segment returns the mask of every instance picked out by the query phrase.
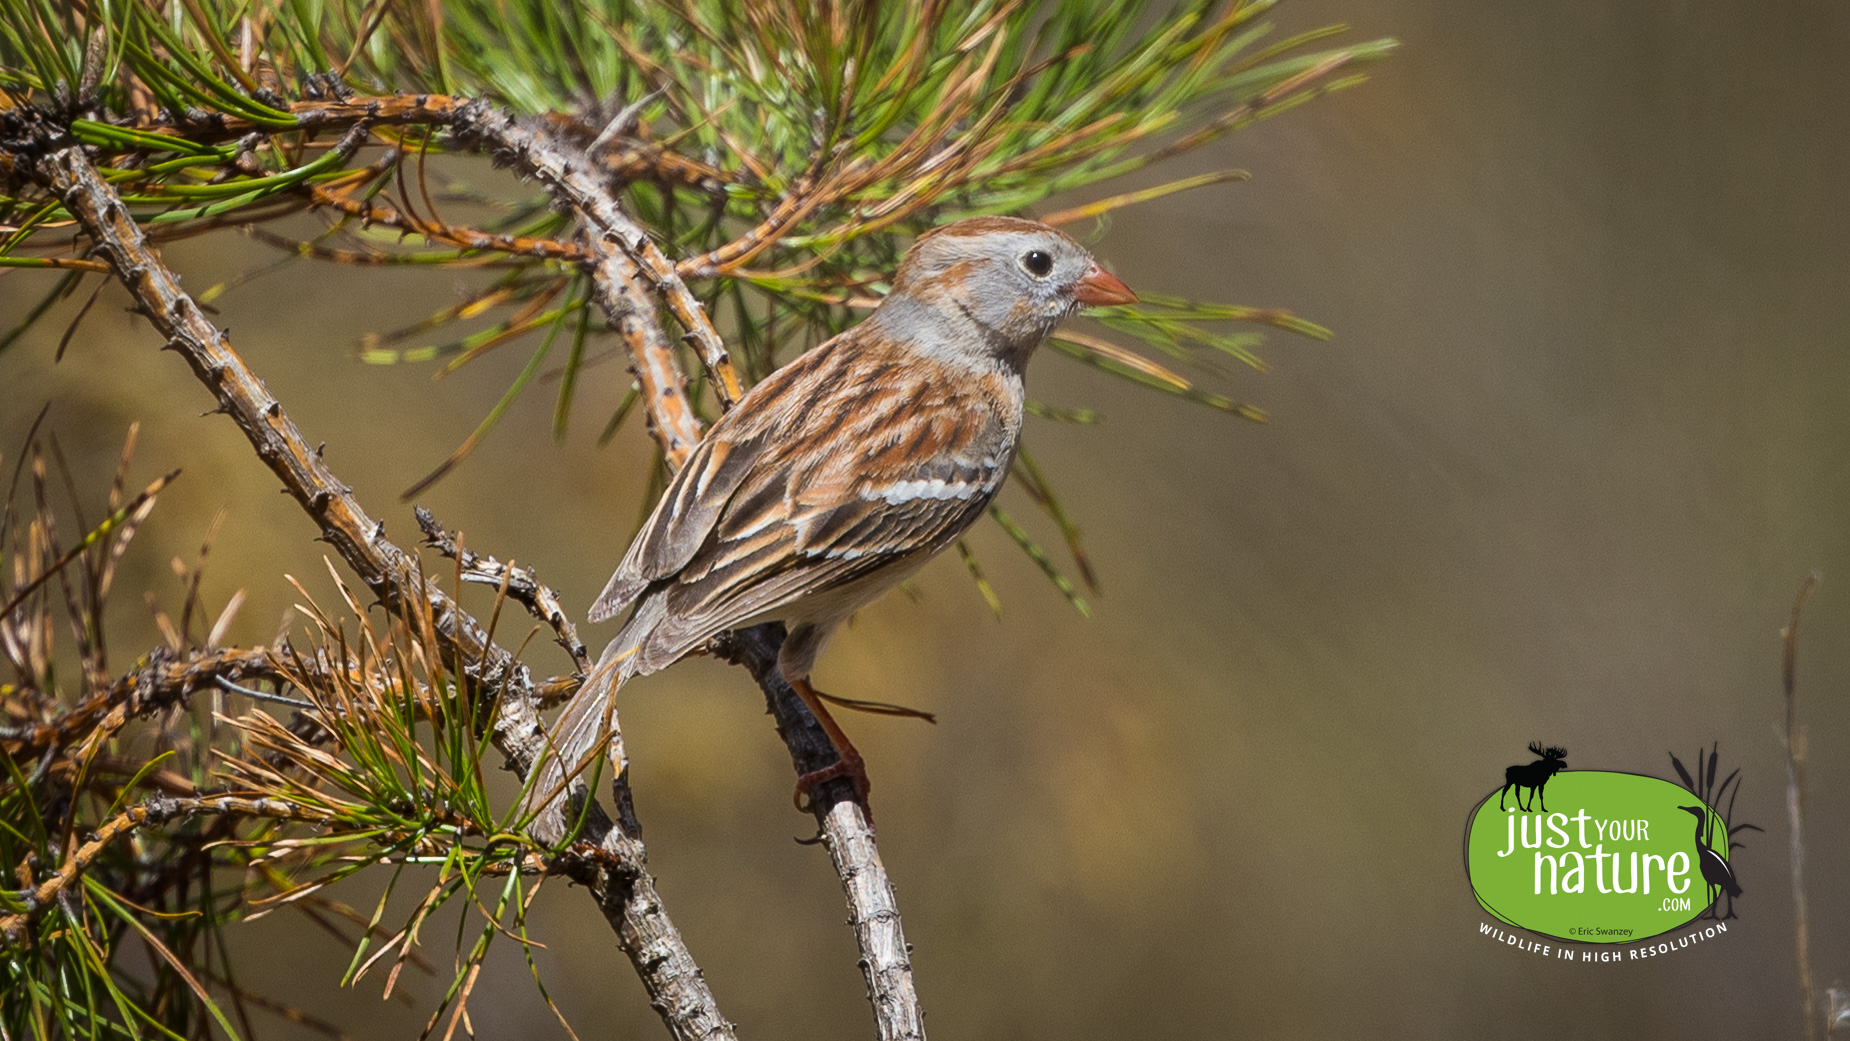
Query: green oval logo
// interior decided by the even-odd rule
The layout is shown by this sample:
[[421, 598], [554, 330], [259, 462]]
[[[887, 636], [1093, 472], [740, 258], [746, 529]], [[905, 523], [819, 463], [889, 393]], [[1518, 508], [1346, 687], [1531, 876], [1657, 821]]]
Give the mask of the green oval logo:
[[1720, 818], [1688, 789], [1658, 778], [1614, 771], [1550, 771], [1540, 792], [1524, 792], [1521, 778], [1487, 796], [1470, 817], [1465, 847], [1467, 874], [1480, 905], [1503, 922], [1552, 938], [1587, 943], [1631, 943], [1681, 927], [1707, 911], [1718, 897], [1739, 894], [1728, 864], [1728, 830]]

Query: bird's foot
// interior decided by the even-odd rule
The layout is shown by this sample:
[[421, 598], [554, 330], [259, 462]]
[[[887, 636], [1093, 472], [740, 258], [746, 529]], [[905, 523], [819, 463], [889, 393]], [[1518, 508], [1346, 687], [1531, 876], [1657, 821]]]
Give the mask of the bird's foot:
[[854, 801], [862, 808], [871, 829], [873, 822], [873, 816], [868, 798], [871, 786], [862, 758], [851, 750], [831, 765], [802, 775], [797, 780], [793, 800], [799, 811], [810, 812], [814, 806], [813, 793], [818, 786], [836, 779], [847, 778], [851, 780], [854, 788]]

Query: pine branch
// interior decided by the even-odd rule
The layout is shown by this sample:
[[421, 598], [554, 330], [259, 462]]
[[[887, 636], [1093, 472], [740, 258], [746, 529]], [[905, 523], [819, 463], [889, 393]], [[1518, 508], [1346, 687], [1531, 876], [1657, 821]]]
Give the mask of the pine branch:
[[[54, 187], [57, 198], [11, 197], [12, 236], [0, 253], [69, 241], [70, 216], [98, 243], [96, 255], [0, 256], [8, 266], [113, 270], [371, 591], [407, 627], [436, 634], [480, 700], [499, 699], [492, 738], [523, 778], [546, 747], [536, 709], [577, 689], [589, 658], [555, 596], [528, 572], [462, 551], [434, 521], [421, 525], [467, 581], [494, 585], [547, 623], [578, 671], [540, 684], [363, 512], [147, 245], [137, 221], [165, 240], [323, 205], [362, 223], [399, 228], [445, 248], [417, 254], [343, 252], [305, 243], [302, 252], [351, 262], [513, 266], [533, 273], [523, 286], [590, 280], [593, 300], [626, 344], [654, 435], [673, 468], [703, 434], [664, 307], [701, 360], [722, 410], [742, 394], [729, 352], [685, 280], [712, 280], [744, 325], [737, 347], [753, 372], [773, 368], [780, 348], [839, 331], [848, 313], [830, 303], [869, 293], [892, 268], [898, 238], [960, 213], [1019, 212], [1052, 196], [1135, 171], [1358, 79], [1353, 69], [1388, 52], [1390, 41], [1307, 55], [1314, 31], [1252, 53], [1268, 2], [1185, 5], [1155, 15], [1137, 5], [999, 3], [970, 10], [876, 11], [819, 35], [804, 4], [773, 4], [740, 22], [727, 6], [453, 4], [443, 9], [340, 0], [318, 24], [253, 34], [245, 9], [215, 0], [188, 0], [170, 14], [134, 5], [98, 22], [88, 6], [47, 5], [5, 49], [13, 84], [0, 110], [0, 182], [24, 174]], [[590, 886], [675, 1036], [731, 1036], [654, 894], [621, 774], [615, 785], [620, 826], [593, 801], [582, 833], [602, 854], [564, 851], [559, 865]], [[880, 1038], [924, 1037], [898, 910], [867, 821], [843, 781], [816, 790], [810, 805], [848, 900]], [[541, 181], [581, 236], [570, 242], [562, 219], [522, 208], [501, 233], [420, 217], [408, 191], [394, 207], [372, 201], [379, 176], [401, 165], [406, 139], [434, 144], [436, 127]], [[721, 637], [710, 649], [746, 667], [759, 682], [800, 775], [834, 762], [834, 747], [774, 668], [782, 627], [766, 626]], [[1116, 316], [1144, 344], [1189, 361], [1201, 347], [1256, 363], [1243, 340], [1175, 325], [1187, 319], [1252, 320], [1231, 313]], [[1255, 419], [1263, 415], [1102, 340], [1078, 355], [1110, 373]], [[161, 674], [78, 707], [111, 723], [194, 690]], [[1211, 175], [1112, 197], [1057, 217], [1080, 219], [1226, 177]], [[542, 323], [511, 319], [468, 350], [584, 314], [578, 296]], [[381, 140], [389, 149], [374, 173], [348, 168], [356, 148]], [[557, 410], [562, 431], [583, 343], [582, 323]], [[1037, 497], [1072, 541], [1075, 529], [1037, 473]], [[505, 39], [575, 41], [575, 50], [507, 50]], [[1015, 539], [1059, 583], [1065, 582], [1022, 530]], [[498, 98], [531, 114], [520, 119], [463, 93]], [[406, 94], [356, 98], [342, 80]], [[86, 33], [91, 43], [80, 63], [67, 43]], [[70, 142], [93, 146], [100, 174]], [[652, 180], [662, 191], [627, 193], [628, 185]], [[228, 29], [245, 18], [241, 55]], [[673, 261], [656, 241], [693, 256]], [[345, 132], [340, 147], [315, 138]]]
[[[546, 740], [535, 710], [534, 684], [526, 666], [489, 639], [479, 624], [423, 572], [415, 559], [385, 538], [383, 523], [374, 521], [330, 470], [263, 385], [146, 242], [144, 234], [81, 151], [75, 146], [52, 149], [35, 160], [31, 172], [63, 202], [136, 301], [140, 311], [184, 358], [318, 527], [329, 543], [389, 611], [411, 620], [428, 610], [437, 634], [456, 656], [482, 698], [498, 696], [492, 739], [522, 779], [532, 769]], [[600, 809], [586, 827], [585, 838], [597, 842], [628, 868], [621, 872], [580, 861], [567, 864], [592, 891], [669, 1029], [676, 1038], [730, 1038], [733, 1033], [665, 910], [647, 869], [640, 841], [609, 824]]]
[[[113, 841], [142, 826], [161, 826], [195, 816], [214, 815], [240, 819], [265, 819], [324, 826], [341, 822], [337, 810], [279, 798], [221, 794], [177, 796], [156, 795], [114, 816], [95, 831], [89, 839], [71, 853], [58, 870], [37, 885], [16, 892], [24, 910], [0, 919], [0, 941], [16, 946], [32, 918], [76, 882]], [[615, 860], [607, 850], [590, 843], [576, 842], [566, 848], [567, 859], [580, 864], [599, 864], [619, 874], [628, 870], [626, 865]], [[407, 855], [441, 856], [450, 851], [446, 843], [427, 838], [411, 847]], [[528, 874], [542, 874], [552, 868], [535, 853], [507, 867]], [[367, 837], [381, 845], [391, 845], [404, 838], [404, 834], [368, 828]], [[474, 832], [453, 814], [447, 822], [463, 833]]]
[[[626, 342], [654, 431], [672, 467], [678, 467], [699, 441], [702, 427], [688, 397], [671, 345], [656, 318], [650, 288], [660, 291], [697, 341], [719, 343], [706, 316], [646, 233], [621, 211], [593, 163], [574, 147], [502, 112], [477, 103], [457, 112], [451, 129], [460, 140], [489, 152], [495, 159], [541, 180], [559, 203], [568, 207], [580, 223], [583, 242], [591, 254], [595, 299], [611, 326]], [[704, 354], [714, 363], [715, 387], [721, 387], [722, 400], [737, 399], [738, 380], [722, 347]]]
[[359, 221], [363, 227], [381, 226], [393, 228], [465, 250], [503, 253], [511, 255], [581, 263], [589, 259], [587, 252], [577, 244], [549, 239], [509, 235], [425, 220], [392, 208], [315, 185], [308, 185], [304, 187], [316, 206], [334, 210]]

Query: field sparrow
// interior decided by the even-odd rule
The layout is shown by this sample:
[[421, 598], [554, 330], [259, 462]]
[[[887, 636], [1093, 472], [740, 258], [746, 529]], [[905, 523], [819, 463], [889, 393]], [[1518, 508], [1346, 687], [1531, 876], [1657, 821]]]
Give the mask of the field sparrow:
[[1024, 408], [1023, 374], [1030, 356], [1060, 322], [1082, 307], [1131, 303], [1138, 298], [1073, 239], [1049, 226], [1019, 218], [985, 217], [956, 222], [922, 235], [902, 260], [889, 294], [865, 321], [794, 360], [752, 388], [707, 434], [672, 481], [590, 612], [592, 622], [635, 609], [553, 729], [553, 754], [531, 791], [538, 800], [559, 789], [565, 763], [580, 769], [600, 743], [612, 694], [627, 678], [665, 668], [725, 630], [781, 619], [789, 629], [777, 666], [835, 743], [841, 761], [798, 780], [798, 798], [826, 779], [850, 776], [864, 805], [868, 786], [861, 758], [808, 681], [814, 660], [838, 625], [951, 545], [983, 513], [1007, 476], [1019, 442]]

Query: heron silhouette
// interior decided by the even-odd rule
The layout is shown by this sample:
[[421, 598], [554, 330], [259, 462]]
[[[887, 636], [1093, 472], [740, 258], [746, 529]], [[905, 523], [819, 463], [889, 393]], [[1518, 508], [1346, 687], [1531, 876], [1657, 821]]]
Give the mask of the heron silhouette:
[[1742, 892], [1727, 860], [1709, 845], [1705, 837], [1710, 812], [1706, 806], [1678, 806], [1696, 817], [1695, 836], [1697, 861], [1708, 890], [1709, 900], [1708, 911], [1711, 916], [1715, 916], [1714, 904], [1719, 901], [1721, 891], [1728, 894], [1727, 914], [1715, 917], [1736, 918], [1731, 901]]

